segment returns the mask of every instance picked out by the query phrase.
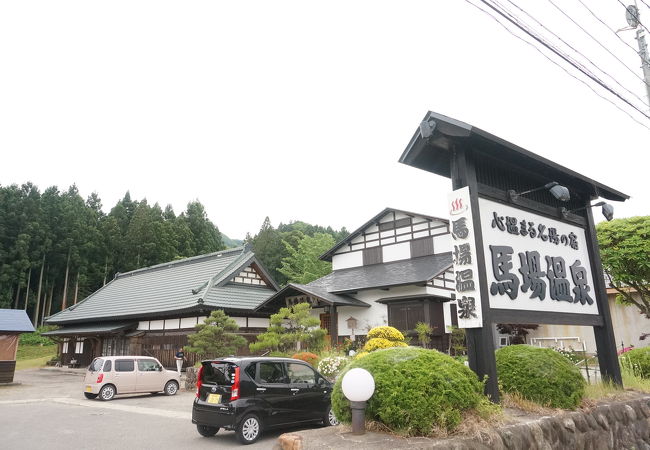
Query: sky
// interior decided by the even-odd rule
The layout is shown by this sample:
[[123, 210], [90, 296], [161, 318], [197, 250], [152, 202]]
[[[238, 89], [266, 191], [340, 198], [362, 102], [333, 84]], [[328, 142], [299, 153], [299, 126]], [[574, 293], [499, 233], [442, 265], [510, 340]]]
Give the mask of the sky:
[[[242, 239], [248, 231], [255, 235], [267, 215], [274, 226], [296, 220], [353, 231], [386, 206], [445, 218], [450, 180], [396, 162], [428, 109], [468, 123], [632, 196], [626, 203], [614, 203], [616, 218], [650, 214], [650, 189], [647, 185], [650, 131], [464, 0], [390, 2], [384, 1], [271, 1], [223, 2], [115, 1], [109, 2], [20, 0], [0, 4], [0, 185], [32, 181], [42, 190], [55, 184], [62, 190], [75, 183], [83, 197], [97, 191], [107, 212], [129, 190], [132, 198], [172, 205], [178, 214], [195, 198], [204, 203], [209, 217], [228, 237]], [[634, 71], [627, 69], [558, 12], [550, 1], [528, 0], [515, 3], [602, 67], [618, 82], [646, 102], [639, 57], [592, 17], [578, 0], [563, 1], [561, 6]], [[626, 26], [625, 11], [617, 0], [593, 0], [588, 5], [615, 30]], [[636, 48], [633, 31], [621, 32], [620, 37]], [[650, 10], [640, 3], [641, 21], [650, 21]], [[599, 95], [612, 99], [604, 90], [593, 87]], [[634, 116], [650, 128], [650, 120]]]

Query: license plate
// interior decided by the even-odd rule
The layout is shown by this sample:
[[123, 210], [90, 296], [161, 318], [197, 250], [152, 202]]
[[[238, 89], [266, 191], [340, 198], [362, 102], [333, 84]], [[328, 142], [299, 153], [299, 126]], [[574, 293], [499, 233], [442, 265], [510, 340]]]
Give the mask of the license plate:
[[219, 394], [209, 394], [207, 399], [207, 403], [215, 404], [219, 404], [221, 401], [221, 397], [223, 397]]
[[92, 390], [91, 386], [86, 386], [85, 389], [86, 392], [91, 392]]

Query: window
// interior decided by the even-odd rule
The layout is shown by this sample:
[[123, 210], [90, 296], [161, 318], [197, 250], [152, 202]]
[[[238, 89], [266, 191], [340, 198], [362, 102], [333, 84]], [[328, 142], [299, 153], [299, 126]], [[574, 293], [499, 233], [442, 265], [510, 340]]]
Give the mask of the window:
[[363, 257], [363, 265], [369, 265], [382, 263], [382, 248], [378, 246], [376, 247], [367, 248], [362, 251]]
[[253, 380], [257, 379], [256, 378], [256, 368], [257, 364], [253, 363], [254, 364], [250, 364], [245, 370], [246, 374]]
[[424, 306], [422, 302], [416, 303], [408, 303], [390, 304], [388, 307], [389, 325], [394, 327], [401, 331], [414, 330], [417, 323], [420, 322], [425, 322], [424, 315]]
[[106, 360], [106, 363], [105, 361], [104, 366], [103, 371], [106, 372], [110, 372], [112, 369], [112, 361], [110, 360]]
[[159, 369], [159, 365], [156, 361], [149, 359], [139, 359], [138, 362], [138, 370], [142, 372], [158, 371]]
[[430, 255], [434, 254], [433, 239], [434, 238], [429, 237], [410, 241], [411, 256], [413, 258]]
[[88, 371], [96, 372], [100, 370], [104, 361], [103, 359], [99, 358], [95, 358], [91, 363], [88, 368]]
[[296, 363], [288, 363], [288, 374], [290, 383], [307, 384], [315, 384], [316, 380], [316, 375], [314, 371], [310, 368], [305, 365]]
[[287, 383], [283, 368], [283, 363], [277, 362], [259, 362], [259, 381], [262, 383]]
[[234, 382], [236, 365], [228, 362], [212, 362], [208, 363], [203, 363], [203, 379], [204, 383], [231, 386]]
[[131, 372], [135, 370], [135, 367], [134, 360], [128, 359], [119, 359], [115, 361], [115, 368], [116, 372]]
[[64, 354], [68, 353], [69, 342], [69, 338], [64, 338], [62, 348], [62, 353]]
[[78, 341], [77, 341], [75, 345], [75, 353], [78, 354], [82, 354], [83, 352], [84, 345], [84, 341], [82, 340]]

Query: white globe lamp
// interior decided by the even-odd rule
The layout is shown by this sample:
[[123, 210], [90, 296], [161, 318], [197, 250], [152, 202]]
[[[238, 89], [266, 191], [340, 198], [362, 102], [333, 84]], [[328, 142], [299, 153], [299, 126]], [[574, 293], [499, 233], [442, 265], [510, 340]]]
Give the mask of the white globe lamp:
[[361, 368], [354, 368], [346, 372], [342, 380], [342, 390], [346, 398], [350, 401], [350, 405], [352, 413], [352, 434], [359, 435], [365, 434], [365, 410], [367, 400], [371, 398], [375, 389], [375, 384], [374, 379], [370, 373], [366, 370]]

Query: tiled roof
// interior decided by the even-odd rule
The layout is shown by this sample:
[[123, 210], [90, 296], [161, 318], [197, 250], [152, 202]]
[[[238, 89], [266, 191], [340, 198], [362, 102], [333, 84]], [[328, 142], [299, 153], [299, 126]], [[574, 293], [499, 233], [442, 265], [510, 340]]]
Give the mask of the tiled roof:
[[34, 328], [26, 312], [21, 309], [0, 309], [0, 335], [3, 332], [10, 332], [14, 333], [17, 332], [21, 333], [24, 332], [35, 332]]
[[448, 269], [452, 264], [451, 252], [386, 263], [362, 266], [346, 269], [337, 270], [307, 285], [325, 286], [328, 292], [335, 293], [351, 292], [360, 290], [414, 284], [426, 282]]
[[[168, 315], [178, 311], [197, 309], [205, 306], [253, 310], [256, 299], [260, 303], [276, 291], [272, 287], [244, 286], [235, 290], [217, 285], [235, 276], [242, 264], [254, 262], [260, 266], [253, 253], [245, 248], [240, 247], [149, 267], [118, 275], [109, 283], [82, 301], [48, 318], [48, 324], [64, 324], [137, 318], [143, 315], [150, 316], [154, 314]], [[241, 295], [241, 305], [235, 294]]]
[[91, 334], [95, 335], [100, 334], [107, 334], [115, 332], [137, 327], [137, 322], [109, 322], [107, 323], [99, 323], [90, 325], [76, 326], [67, 326], [63, 328], [43, 333], [41, 335], [50, 336], [80, 335]]

